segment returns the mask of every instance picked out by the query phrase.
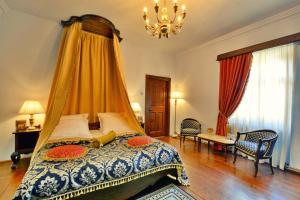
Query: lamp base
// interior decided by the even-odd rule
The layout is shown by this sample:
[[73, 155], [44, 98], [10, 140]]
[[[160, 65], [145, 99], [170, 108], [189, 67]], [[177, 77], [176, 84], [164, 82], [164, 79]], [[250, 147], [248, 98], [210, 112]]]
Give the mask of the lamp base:
[[37, 128], [33, 126], [32, 126], [27, 127], [28, 130], [33, 130]]
[[175, 132], [171, 134], [172, 139], [173, 138], [177, 138], [178, 135], [177, 132]]

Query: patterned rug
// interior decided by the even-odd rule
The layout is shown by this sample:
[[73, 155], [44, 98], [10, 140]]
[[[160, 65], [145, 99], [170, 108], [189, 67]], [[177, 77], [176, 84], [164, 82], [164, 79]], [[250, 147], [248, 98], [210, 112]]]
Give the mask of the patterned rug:
[[173, 183], [162, 188], [147, 195], [136, 200], [196, 200], [196, 199], [175, 185]]

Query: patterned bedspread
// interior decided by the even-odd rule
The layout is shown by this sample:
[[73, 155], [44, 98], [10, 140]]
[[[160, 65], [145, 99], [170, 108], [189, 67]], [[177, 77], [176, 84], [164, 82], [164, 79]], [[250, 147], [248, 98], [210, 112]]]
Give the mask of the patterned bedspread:
[[[158, 140], [154, 139], [154, 142], [149, 146], [138, 148], [131, 148], [126, 145], [128, 139], [137, 135], [130, 135], [117, 137], [115, 141], [99, 149], [89, 147], [89, 151], [85, 157], [70, 161], [64, 162], [49, 162], [42, 159], [48, 149], [44, 148], [36, 156], [31, 166], [26, 173], [21, 184], [17, 190], [14, 199], [39, 199], [43, 198], [58, 199], [66, 199], [97, 190], [125, 183], [154, 173], [160, 171], [170, 169], [177, 169], [177, 180], [184, 185], [188, 185], [188, 179], [184, 170], [182, 162], [175, 148]], [[87, 143], [82, 145], [90, 146]]]

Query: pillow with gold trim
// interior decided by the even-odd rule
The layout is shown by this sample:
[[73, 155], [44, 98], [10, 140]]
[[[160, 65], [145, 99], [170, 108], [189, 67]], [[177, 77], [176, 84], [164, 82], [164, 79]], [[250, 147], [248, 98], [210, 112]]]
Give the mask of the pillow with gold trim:
[[153, 143], [151, 142], [153, 142], [151, 137], [147, 136], [137, 136], [135, 137], [134, 137], [128, 140], [127, 142], [127, 146], [130, 147], [136, 147], [136, 148], [148, 146], [149, 145]]
[[131, 128], [126, 117], [124, 113], [111, 112], [107, 112], [105, 113], [97, 113], [100, 123], [100, 130], [102, 134], [106, 134], [110, 132], [110, 131], [114, 131], [117, 135], [118, 136], [129, 134], [133, 134], [137, 132]]
[[78, 143], [82, 141], [90, 141], [93, 139], [93, 135], [90, 133], [88, 124], [88, 120], [83, 118], [72, 118], [68, 119], [60, 119], [59, 123], [58, 124], [55, 128], [47, 142], [48, 144], [55, 143], [64, 143], [68, 144], [73, 143]]
[[47, 151], [44, 157], [44, 160], [49, 161], [66, 161], [75, 159], [80, 158], [86, 155], [88, 151], [88, 148], [80, 145], [63, 145], [61, 146], [55, 147]]

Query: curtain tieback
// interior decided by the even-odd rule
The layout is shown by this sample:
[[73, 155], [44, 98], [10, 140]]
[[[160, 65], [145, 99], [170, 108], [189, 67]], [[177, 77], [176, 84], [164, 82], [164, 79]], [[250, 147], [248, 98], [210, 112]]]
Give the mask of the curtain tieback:
[[222, 117], [227, 119], [228, 118], [223, 112], [219, 111], [219, 113]]

